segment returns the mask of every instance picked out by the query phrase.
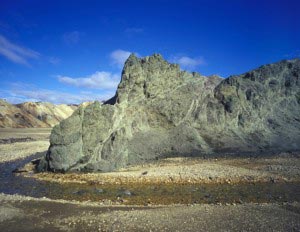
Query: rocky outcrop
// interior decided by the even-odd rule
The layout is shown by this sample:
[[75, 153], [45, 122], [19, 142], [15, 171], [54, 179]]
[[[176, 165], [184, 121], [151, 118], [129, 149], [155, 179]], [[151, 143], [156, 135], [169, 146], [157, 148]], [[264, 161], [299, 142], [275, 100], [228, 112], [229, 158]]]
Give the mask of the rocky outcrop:
[[78, 106], [74, 105], [64, 105], [66, 104], [55, 105], [51, 103], [43, 102], [27, 102], [19, 104], [14, 105], [9, 103], [4, 100], [0, 99], [0, 127], [20, 128], [43, 127], [52, 127], [57, 124], [62, 120], [70, 116]]
[[126, 62], [122, 74], [122, 78], [115, 96], [103, 104], [96, 102], [86, 107], [81, 107], [71, 116], [53, 128], [50, 139], [51, 144], [45, 158], [38, 167], [39, 170], [66, 171], [111, 171], [125, 166], [163, 157], [180, 156], [196, 156], [231, 153], [237, 154], [296, 150], [300, 149], [300, 60], [296, 59], [263, 66], [257, 69], [244, 74], [223, 79], [216, 76], [205, 77], [199, 74], [181, 71], [179, 65], [167, 63], [159, 54], [140, 59], [132, 54]]

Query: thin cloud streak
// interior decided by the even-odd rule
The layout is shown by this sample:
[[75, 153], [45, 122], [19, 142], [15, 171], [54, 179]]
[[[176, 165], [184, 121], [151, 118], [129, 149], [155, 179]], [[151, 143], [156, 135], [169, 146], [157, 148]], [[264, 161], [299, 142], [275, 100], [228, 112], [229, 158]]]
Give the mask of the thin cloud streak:
[[54, 64], [52, 65], [56, 65], [60, 63], [61, 61], [59, 58], [55, 57], [49, 57], [48, 59], [49, 63]]
[[15, 63], [21, 64], [23, 65], [30, 66], [28, 60], [29, 59], [38, 59], [40, 55], [39, 53], [33, 50], [19, 46], [11, 42], [6, 38], [4, 36], [0, 35], [0, 54], [11, 61]]
[[88, 88], [95, 89], [106, 89], [115, 90], [119, 84], [120, 78], [118, 75], [110, 73], [111, 72], [100, 72], [98, 71], [93, 74], [89, 76], [85, 77], [76, 78], [65, 76], [58, 76], [59, 83], [60, 82], [71, 86]]
[[179, 64], [182, 68], [187, 69], [193, 69], [199, 66], [207, 64], [203, 57], [192, 58], [187, 56], [176, 56], [170, 59], [172, 63], [173, 62]]
[[102, 101], [106, 100], [112, 97], [116, 93], [113, 91], [105, 91], [101, 94], [92, 92], [81, 92], [74, 94], [69, 93], [61, 91], [53, 90], [38, 88], [32, 85], [29, 85], [25, 83], [13, 83], [11, 89], [4, 91], [0, 91], [0, 98], [3, 98], [12, 103], [18, 103], [30, 101], [32, 102], [36, 102], [40, 101], [45, 102], [50, 102], [56, 104], [79, 104], [83, 102], [89, 101], [93, 101], [97, 100]]
[[110, 58], [113, 65], [117, 65], [120, 68], [122, 68], [125, 62], [132, 52], [119, 49], [114, 51], [110, 54]]

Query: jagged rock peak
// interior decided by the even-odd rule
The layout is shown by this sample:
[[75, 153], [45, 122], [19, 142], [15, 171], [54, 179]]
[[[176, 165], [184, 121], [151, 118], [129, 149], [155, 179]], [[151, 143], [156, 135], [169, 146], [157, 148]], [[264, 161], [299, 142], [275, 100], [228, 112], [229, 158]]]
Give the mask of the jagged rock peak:
[[[186, 82], [193, 81], [205, 81], [207, 78], [195, 72], [190, 73], [185, 71], [181, 71], [179, 65], [177, 64], [170, 63], [159, 54], [155, 54], [141, 58], [138, 58], [133, 52], [125, 62], [122, 72], [121, 81], [118, 86], [115, 96], [104, 103], [112, 105], [116, 103], [123, 103], [125, 104], [132, 101], [139, 101], [160, 96], [161, 97], [168, 92], [170, 92]], [[220, 77], [210, 81], [215, 83], [221, 81]]]
[[205, 77], [200, 75], [200, 74], [181, 71], [179, 65], [170, 63], [163, 58], [160, 54], [156, 54], [142, 58], [138, 58], [135, 54], [131, 54], [125, 63], [122, 73], [121, 81], [118, 87], [117, 92], [115, 99], [116, 99], [118, 103], [140, 100], [146, 98], [152, 98], [170, 91], [181, 85], [185, 82], [191, 81], [196, 78], [204, 79]]
[[138, 57], [135, 53], [131, 53], [130, 55], [125, 62], [125, 67], [127, 63], [127, 65], [131, 65], [135, 63], [141, 62], [145, 62], [149, 60], [165, 61], [161, 54], [157, 53], [154, 53], [153, 55], [140, 58], [138, 58]]
[[126, 67], [128, 65], [132, 65], [138, 62], [139, 60], [139, 58], [134, 54], [136, 53], [131, 53], [130, 55], [125, 62], [124, 67]]
[[133, 52], [128, 58], [125, 63], [122, 74], [126, 72], [132, 72], [136, 71], [140, 68], [142, 68], [146, 73], [146, 71], [150, 71], [154, 72], [156, 69], [159, 70], [171, 68], [175, 68], [179, 70], [179, 65], [177, 64], [172, 64], [167, 61], [159, 54], [155, 54], [141, 58], [138, 58]]

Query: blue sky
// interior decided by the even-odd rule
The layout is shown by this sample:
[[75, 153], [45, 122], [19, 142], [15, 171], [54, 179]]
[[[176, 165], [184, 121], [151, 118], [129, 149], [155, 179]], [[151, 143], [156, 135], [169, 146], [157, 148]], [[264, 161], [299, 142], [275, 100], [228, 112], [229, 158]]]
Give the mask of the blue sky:
[[94, 99], [103, 100], [113, 96], [117, 86], [124, 61], [132, 51], [143, 57], [157, 52], [170, 62], [179, 63], [184, 70], [197, 71], [204, 75], [218, 74], [224, 77], [235, 74], [240, 74], [264, 64], [300, 56], [300, 1], [296, 0], [239, 0], [227, 0], [169, 1], [165, 0], [113, 1], [96, 1], [88, 0], [80, 1], [54, 0], [50, 1], [30, 0], [0, 0], [0, 98], [4, 98], [13, 103], [28, 101], [47, 101], [55, 103], [77, 103]]

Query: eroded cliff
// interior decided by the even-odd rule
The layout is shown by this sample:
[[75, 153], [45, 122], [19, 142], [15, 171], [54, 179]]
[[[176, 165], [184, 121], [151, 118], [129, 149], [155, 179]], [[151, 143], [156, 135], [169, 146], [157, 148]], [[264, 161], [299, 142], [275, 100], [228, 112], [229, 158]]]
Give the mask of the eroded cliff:
[[111, 171], [125, 166], [163, 157], [178, 156], [197, 156], [215, 154], [234, 153], [238, 154], [296, 150], [300, 149], [300, 60], [296, 59], [263, 66], [257, 69], [244, 74], [223, 79], [216, 76], [206, 77], [198, 74], [181, 71], [179, 65], [167, 63], [160, 55], [155, 55], [139, 59], [135, 55], [131, 55], [126, 62], [122, 74], [122, 78], [115, 96], [103, 104], [96, 102], [86, 107], [81, 107], [71, 116], [53, 128], [50, 139], [51, 144], [45, 158], [39, 165], [38, 170], [67, 171]]

